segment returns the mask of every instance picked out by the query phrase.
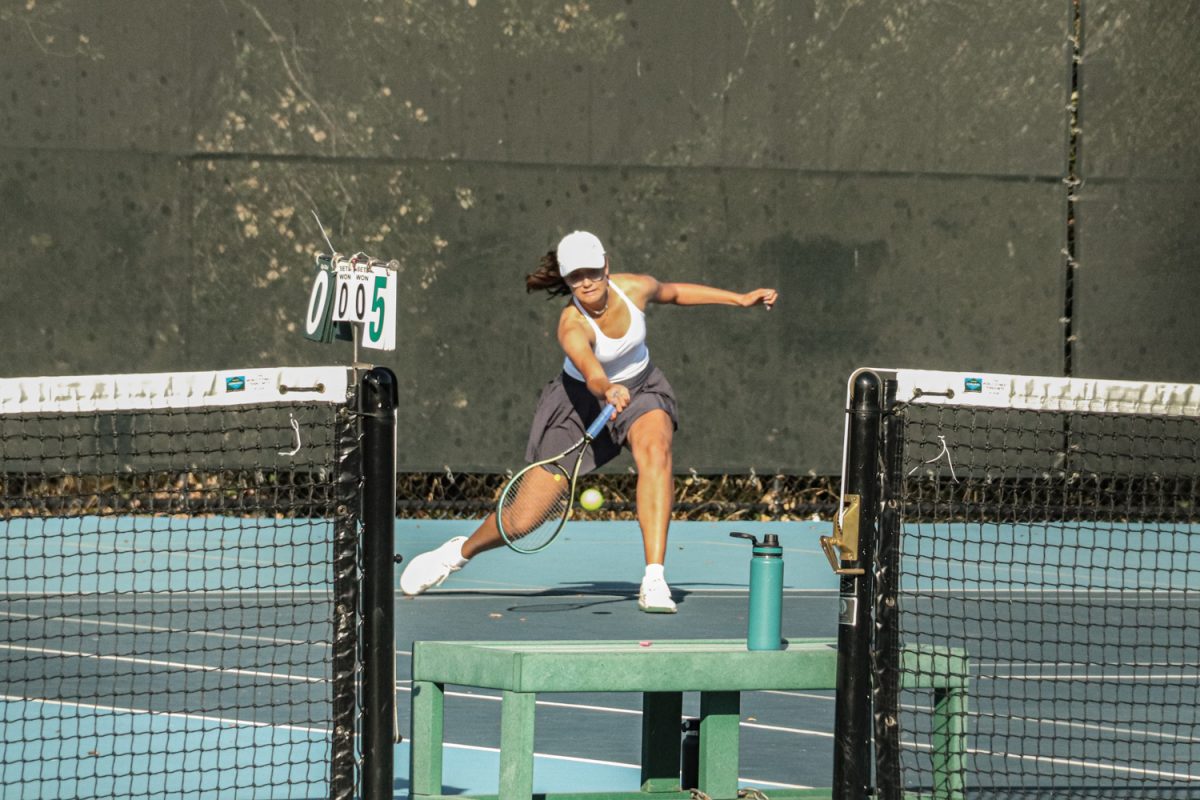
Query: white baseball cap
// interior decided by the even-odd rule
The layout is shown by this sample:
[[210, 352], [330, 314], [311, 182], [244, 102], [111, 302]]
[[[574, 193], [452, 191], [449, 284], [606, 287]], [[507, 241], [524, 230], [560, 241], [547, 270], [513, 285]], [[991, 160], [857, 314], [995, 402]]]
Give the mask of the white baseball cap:
[[565, 276], [576, 270], [583, 269], [602, 269], [605, 265], [605, 252], [601, 241], [594, 234], [584, 231], [575, 231], [563, 237], [557, 247], [556, 254], [560, 275]]

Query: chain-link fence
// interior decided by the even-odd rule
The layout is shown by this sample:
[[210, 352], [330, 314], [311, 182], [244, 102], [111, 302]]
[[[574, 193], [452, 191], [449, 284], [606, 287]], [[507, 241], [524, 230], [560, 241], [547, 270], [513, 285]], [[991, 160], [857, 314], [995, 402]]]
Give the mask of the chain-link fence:
[[[776, 521], [810, 519], [831, 519], [837, 508], [840, 479], [829, 476], [690, 474], [675, 477], [673, 518], [677, 520], [731, 520]], [[482, 517], [494, 508], [508, 476], [503, 474], [444, 473], [404, 473], [397, 477], [397, 515], [402, 518], [435, 519]], [[604, 505], [595, 512], [576, 508], [577, 519], [604, 520], [636, 519], [636, 474], [602, 474], [581, 478], [581, 488], [596, 487], [605, 497]]]

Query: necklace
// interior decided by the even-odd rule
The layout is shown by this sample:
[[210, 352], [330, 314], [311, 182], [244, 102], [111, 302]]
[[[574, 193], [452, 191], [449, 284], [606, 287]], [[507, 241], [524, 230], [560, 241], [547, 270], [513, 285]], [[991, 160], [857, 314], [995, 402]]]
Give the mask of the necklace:
[[606, 312], [609, 302], [609, 293], [606, 291], [604, 303], [603, 307], [599, 311], [593, 312], [585, 306], [582, 306], [592, 318], [598, 318]]

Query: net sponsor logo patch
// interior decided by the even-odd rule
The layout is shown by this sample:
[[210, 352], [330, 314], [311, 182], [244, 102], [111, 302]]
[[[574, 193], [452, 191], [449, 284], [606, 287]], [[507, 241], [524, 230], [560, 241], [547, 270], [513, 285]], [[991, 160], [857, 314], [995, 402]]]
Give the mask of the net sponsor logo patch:
[[246, 386], [246, 381], [244, 376], [232, 376], [225, 379], [226, 392], [240, 392], [245, 390]]
[[964, 391], [970, 393], [979, 393], [983, 391], [983, 379], [976, 377], [968, 377], [964, 379]]

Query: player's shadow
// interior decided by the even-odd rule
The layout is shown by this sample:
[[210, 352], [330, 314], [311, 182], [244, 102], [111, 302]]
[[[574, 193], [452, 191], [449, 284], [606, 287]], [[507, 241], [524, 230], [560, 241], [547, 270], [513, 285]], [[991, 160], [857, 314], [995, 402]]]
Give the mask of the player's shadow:
[[[628, 582], [575, 582], [563, 584], [554, 588], [524, 595], [533, 598], [563, 598], [562, 602], [541, 602], [509, 606], [508, 611], [526, 614], [547, 613], [556, 613], [589, 609], [593, 610], [606, 605], [636, 602], [638, 597], [640, 584]], [[681, 606], [686, 600], [688, 592], [672, 586], [672, 594], [677, 606]]]

